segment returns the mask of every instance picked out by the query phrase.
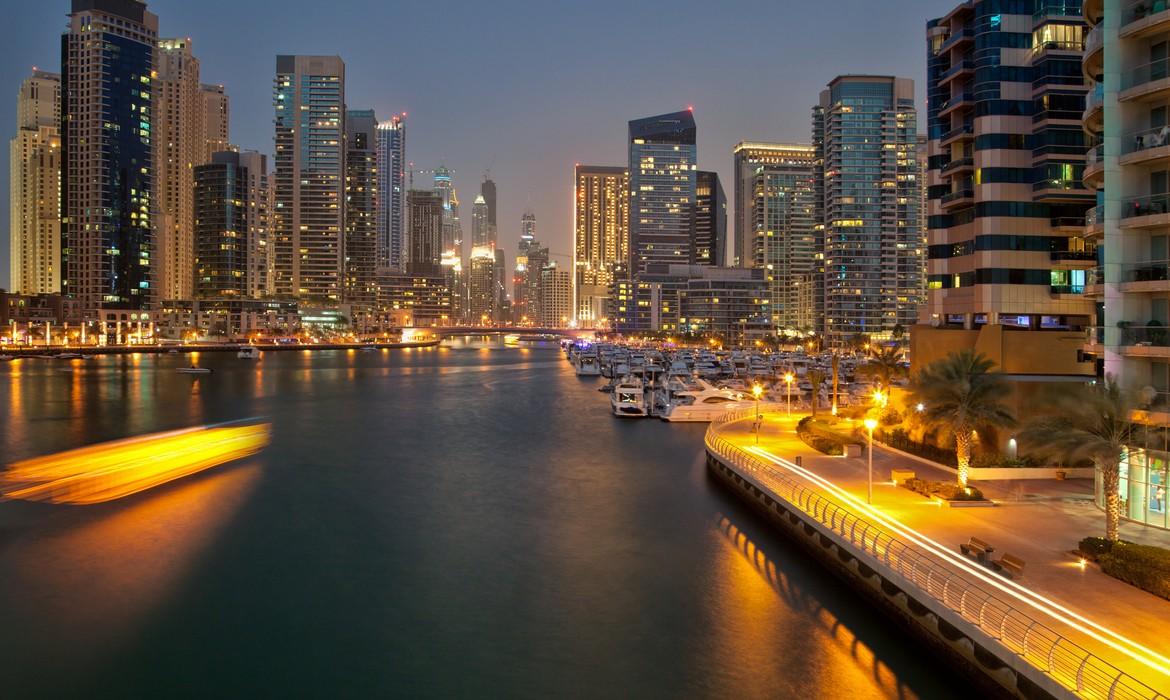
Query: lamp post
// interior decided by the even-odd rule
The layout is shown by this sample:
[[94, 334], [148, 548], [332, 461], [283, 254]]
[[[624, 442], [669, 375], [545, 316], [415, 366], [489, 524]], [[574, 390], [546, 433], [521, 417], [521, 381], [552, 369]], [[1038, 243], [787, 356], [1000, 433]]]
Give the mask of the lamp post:
[[790, 418], [791, 415], [791, 388], [794, 377], [792, 373], [788, 372], [783, 377], [787, 385], [787, 413]]
[[763, 391], [763, 387], [758, 383], [753, 385], [752, 390], [753, 395], [756, 401], [755, 442], [758, 446], [758, 441], [760, 429], [760, 401]]
[[873, 431], [877, 424], [876, 420], [872, 418], [868, 418], [864, 420], [864, 424], [868, 432], [868, 443], [867, 456], [868, 460], [867, 477], [867, 504], [872, 504], [872, 487], [873, 483], [872, 472], [873, 459], [872, 461]]

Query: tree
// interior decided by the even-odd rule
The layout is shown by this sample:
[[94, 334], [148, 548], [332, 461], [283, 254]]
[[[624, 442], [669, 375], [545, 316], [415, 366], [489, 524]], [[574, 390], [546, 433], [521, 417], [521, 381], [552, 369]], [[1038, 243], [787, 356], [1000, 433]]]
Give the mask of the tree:
[[836, 416], [838, 412], [839, 367], [839, 357], [834, 350], [831, 358], [832, 378], [832, 415]]
[[806, 378], [811, 386], [811, 410], [814, 417], [817, 415], [819, 404], [819, 392], [826, 379], [826, 375], [824, 371], [819, 369], [809, 369], [806, 374]]
[[899, 346], [902, 342], [903, 338], [905, 334], [905, 328], [900, 323], [896, 323], [892, 329], [891, 334], [893, 339], [898, 342]]
[[1144, 443], [1147, 428], [1130, 420], [1136, 407], [1111, 375], [1102, 383], [1078, 385], [1075, 389], [1062, 388], [1051, 397], [1051, 413], [1029, 421], [1021, 433], [1021, 440], [1027, 444], [1029, 453], [1059, 459], [1067, 463], [1090, 459], [1101, 473], [1105, 505], [1107, 539], [1116, 542], [1119, 538], [1120, 506], [1120, 466], [1123, 453], [1131, 446]]
[[900, 348], [876, 345], [871, 347], [870, 360], [860, 368], [863, 373], [878, 383], [879, 389], [884, 393], [888, 394], [889, 389], [894, 380], [902, 376], [905, 372], [902, 362], [904, 356]]
[[965, 488], [968, 482], [974, 431], [1015, 426], [1016, 420], [1000, 399], [1006, 392], [1005, 383], [1001, 375], [990, 371], [996, 364], [983, 355], [967, 348], [936, 360], [920, 370], [912, 383], [911, 403], [923, 403], [922, 419], [927, 425], [943, 434], [953, 436], [956, 446], [959, 485]]

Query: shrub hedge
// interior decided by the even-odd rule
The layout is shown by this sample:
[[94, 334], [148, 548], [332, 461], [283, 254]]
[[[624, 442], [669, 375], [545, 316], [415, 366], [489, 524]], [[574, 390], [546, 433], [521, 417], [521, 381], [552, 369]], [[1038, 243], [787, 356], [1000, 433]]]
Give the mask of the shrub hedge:
[[825, 454], [832, 455], [844, 455], [844, 440], [834, 433], [823, 429], [818, 429], [812, 422], [812, 416], [800, 420], [797, 426], [797, 434], [805, 444]]
[[954, 482], [942, 482], [928, 481], [914, 478], [906, 480], [900, 486], [928, 497], [936, 497], [949, 501], [971, 501], [984, 500], [984, 496], [978, 488], [971, 486], [964, 489]]
[[1105, 573], [1163, 598], [1170, 599], [1170, 550], [1164, 548], [1130, 543], [1119, 542], [1115, 544], [1106, 552], [1098, 555], [1098, 562]]

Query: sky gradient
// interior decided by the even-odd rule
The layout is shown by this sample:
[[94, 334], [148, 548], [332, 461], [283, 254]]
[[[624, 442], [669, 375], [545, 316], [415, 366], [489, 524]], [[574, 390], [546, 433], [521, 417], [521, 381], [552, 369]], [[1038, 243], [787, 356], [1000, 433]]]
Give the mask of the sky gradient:
[[[408, 114], [407, 157], [421, 170], [444, 164], [454, 169], [466, 239], [470, 236], [470, 208], [486, 169], [498, 185], [499, 236], [511, 267], [519, 238], [521, 214], [529, 206], [537, 216], [537, 237], [566, 265], [572, 242], [572, 176], [574, 164], [625, 165], [626, 121], [694, 106], [698, 132], [699, 168], [718, 172], [730, 202], [733, 197], [731, 148], [740, 140], [809, 142], [811, 107], [830, 78], [846, 73], [890, 74], [915, 80], [920, 111], [924, 109], [925, 21], [951, 10], [956, 0], [796, 2], [789, 0], [734, 2], [498, 2], [349, 0], [326, 3], [315, 0], [151, 0], [148, 7], [159, 16], [162, 37], [191, 37], [204, 82], [224, 84], [231, 99], [231, 140], [242, 147], [272, 153], [272, 85], [276, 54], [339, 54], [347, 63], [347, 105], [352, 109], [375, 109], [380, 119], [405, 110]], [[5, 15], [13, 28], [0, 48], [0, 87], [8, 99], [0, 108], [0, 132], [9, 140], [15, 132], [15, 99], [32, 66], [58, 72], [60, 36], [66, 26], [69, 0], [41, 0], [9, 8]], [[0, 287], [8, 287], [9, 168], [1, 168], [3, 244], [0, 248]]]

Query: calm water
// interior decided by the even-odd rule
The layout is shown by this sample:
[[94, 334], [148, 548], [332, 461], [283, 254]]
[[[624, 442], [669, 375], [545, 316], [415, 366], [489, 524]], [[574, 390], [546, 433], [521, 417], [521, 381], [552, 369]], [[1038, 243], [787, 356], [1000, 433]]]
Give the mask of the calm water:
[[257, 458], [114, 503], [80, 507], [0, 502], [0, 686], [3, 697], [452, 697], [955, 697], [952, 683], [904, 637], [707, 478], [700, 451], [703, 427], [614, 419], [596, 380], [578, 379], [555, 347], [508, 349], [469, 340], [455, 347], [421, 351], [269, 353], [258, 364], [219, 354], [199, 358], [215, 375], [178, 376], [179, 356], [108, 357], [77, 364], [73, 374], [60, 371], [66, 362], [30, 360], [0, 365], [0, 463], [144, 432], [257, 416], [271, 417], [274, 443]]

